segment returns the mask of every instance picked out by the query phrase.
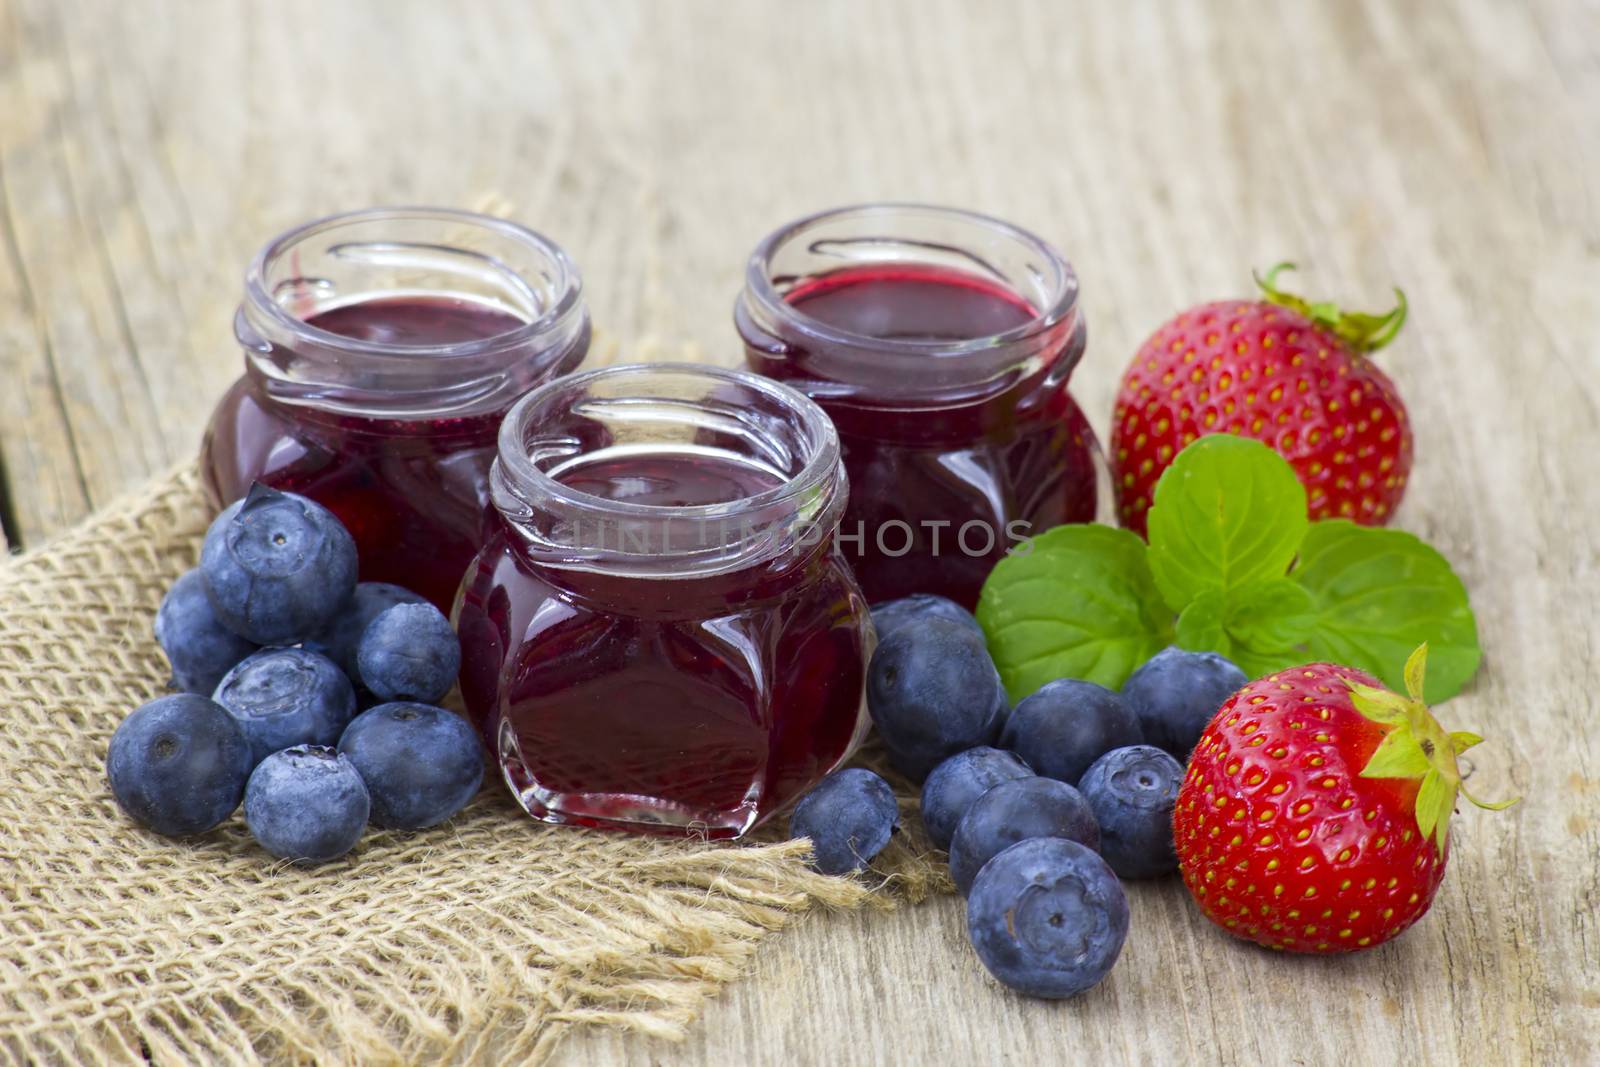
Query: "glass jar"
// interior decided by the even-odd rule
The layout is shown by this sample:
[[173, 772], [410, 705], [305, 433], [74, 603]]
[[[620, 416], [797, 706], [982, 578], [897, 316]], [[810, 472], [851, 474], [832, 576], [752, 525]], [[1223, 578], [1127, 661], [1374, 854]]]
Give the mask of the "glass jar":
[[868, 599], [877, 602], [916, 593], [938, 593], [972, 608], [988, 571], [1018, 540], [1062, 523], [1094, 520], [1098, 443], [1066, 385], [1086, 346], [1076, 276], [1063, 256], [1046, 242], [1008, 223], [965, 211], [922, 205], [881, 204], [838, 209], [804, 218], [771, 234], [754, 250], [734, 315], [751, 369], [800, 389], [824, 408], [839, 431], [852, 492], [840, 537]]
[[415, 590], [448, 611], [463, 571], [481, 542], [489, 507], [488, 476], [502, 414], [525, 392], [577, 367], [586, 353], [591, 330], [576, 269], [560, 247], [523, 226], [474, 213], [430, 208], [368, 209], [316, 220], [273, 239], [251, 261], [234, 327], [245, 356], [245, 372], [223, 397], [212, 416], [202, 447], [202, 472], [212, 503], [221, 507], [243, 495], [254, 481], [307, 495], [333, 510], [356, 538], [362, 580], [391, 581]]
[[848, 492], [836, 432], [819, 407], [783, 385], [747, 373], [688, 364], [637, 364], [603, 368], [554, 381], [520, 400], [503, 422], [491, 483], [498, 520], [464, 580], [456, 618], [463, 646], [461, 685], [465, 703], [519, 803], [543, 821], [717, 837], [736, 837], [780, 809], [848, 757], [864, 731], [863, 695], [868, 636], [867, 604], [833, 540]]

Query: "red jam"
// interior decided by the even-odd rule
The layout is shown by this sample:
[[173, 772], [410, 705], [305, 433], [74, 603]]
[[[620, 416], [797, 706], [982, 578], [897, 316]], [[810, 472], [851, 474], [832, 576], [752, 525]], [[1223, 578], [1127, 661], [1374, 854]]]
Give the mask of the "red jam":
[[1004, 287], [972, 275], [914, 265], [892, 265], [885, 267], [850, 268], [806, 279], [787, 292], [787, 301], [798, 310], [832, 326], [869, 338], [938, 341], [972, 340], [1024, 326], [1038, 314], [1026, 300]]
[[[522, 405], [508, 417], [495, 484], [501, 520], [464, 582], [457, 620], [464, 648], [462, 696], [517, 798], [535, 818], [581, 825], [735, 837], [791, 801], [850, 754], [862, 725], [866, 601], [823, 529], [802, 544], [788, 534], [806, 500], [820, 501], [820, 526], [836, 524], [842, 480], [825, 418], [811, 407], [813, 427], [776, 431], [798, 442], [773, 449], [751, 448], [750, 438], [773, 431], [752, 421], [745, 436], [717, 439], [716, 418], [707, 418], [691, 443], [667, 440], [620, 446], [569, 416], [589, 374], [570, 377], [528, 398], [527, 434], [553, 442], [568, 432], [583, 450], [537, 474], [505, 463], [507, 447], [537, 455], [543, 446], [513, 425]], [[601, 370], [594, 390], [646, 394], [665, 381], [669, 397], [698, 382], [750, 396], [723, 395], [729, 418], [763, 404], [770, 418], [802, 421], [804, 398], [772, 392], [780, 406], [726, 371], [658, 366]], [[798, 449], [833, 451], [832, 470], [808, 488], [800, 485]], [[710, 413], [718, 403], [714, 389], [694, 403]], [[668, 439], [682, 423], [650, 426]], [[796, 466], [773, 466], [787, 451]], [[558, 389], [567, 399], [539, 399]]]
[[440, 346], [493, 338], [527, 324], [524, 320], [503, 310], [459, 299], [433, 298], [385, 298], [363, 301], [314, 313], [304, 320], [309, 326], [352, 339], [379, 344], [418, 346]]
[[[518, 395], [577, 365], [587, 344], [587, 321], [578, 305], [577, 322], [552, 333], [533, 320], [557, 295], [515, 290], [511, 299], [501, 292], [461, 293], [482, 276], [450, 273], [487, 255], [514, 262], [513, 251], [525, 252], [530, 276], [543, 258], [565, 267], [559, 250], [519, 227], [456, 212], [374, 211], [314, 223], [269, 245], [253, 267], [236, 327], [246, 350], [246, 371], [218, 404], [205, 435], [202, 468], [208, 492], [219, 507], [245, 494], [253, 480], [307, 495], [335, 512], [357, 541], [362, 580], [393, 582], [415, 590], [448, 611], [465, 568], [482, 541], [490, 511], [488, 480], [500, 419]], [[375, 277], [374, 262], [390, 272], [410, 237], [418, 250], [414, 270], [442, 293], [388, 274]], [[342, 288], [373, 295], [339, 301]], [[383, 251], [364, 259], [360, 250], [369, 246]], [[526, 317], [507, 308], [527, 304]]]
[[[1078, 314], [1029, 332], [1042, 318], [1038, 307], [1015, 288], [996, 279], [943, 265], [892, 262], [785, 275], [781, 287], [766, 283], [782, 304], [764, 306], [748, 292], [735, 314], [751, 368], [807, 392], [828, 413], [838, 428], [852, 491], [842, 528], [845, 550], [868, 597], [875, 602], [918, 593], [941, 593], [971, 608], [992, 565], [1023, 538], [1063, 523], [1093, 521], [1096, 508], [1096, 439], [1065, 383], [1083, 348]], [[764, 279], [772, 238], [751, 265]]]

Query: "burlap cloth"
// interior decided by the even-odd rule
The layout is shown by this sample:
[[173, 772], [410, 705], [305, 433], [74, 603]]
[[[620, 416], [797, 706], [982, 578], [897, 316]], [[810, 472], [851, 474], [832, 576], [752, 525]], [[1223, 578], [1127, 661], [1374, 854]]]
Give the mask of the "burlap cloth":
[[912, 817], [868, 878], [826, 878], [807, 871], [804, 845], [776, 840], [731, 846], [547, 827], [522, 816], [494, 780], [469, 809], [442, 828], [416, 834], [371, 831], [347, 858], [313, 869], [275, 862], [253, 843], [239, 816], [201, 837], [177, 843], [140, 830], [120, 814], [104, 782], [103, 761], [110, 734], [127, 711], [160, 692], [168, 671], [151, 631], [154, 612], [169, 582], [194, 563], [208, 516], [192, 468], [156, 482], [40, 550], [0, 564], [0, 710], [7, 732], [0, 754], [0, 1058], [9, 1063], [508, 1062], [542, 1059], [573, 1026], [608, 1025], [669, 1037], [683, 1033], [706, 997], [743, 971], [761, 940], [812, 906], [851, 907], [920, 898], [943, 881]]

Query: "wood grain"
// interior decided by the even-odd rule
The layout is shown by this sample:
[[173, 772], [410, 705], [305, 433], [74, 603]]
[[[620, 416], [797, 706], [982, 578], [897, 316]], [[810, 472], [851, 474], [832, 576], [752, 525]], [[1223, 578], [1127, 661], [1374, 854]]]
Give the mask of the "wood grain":
[[873, 199], [950, 201], [1012, 218], [1061, 244], [1081, 271], [1092, 343], [1073, 387], [1102, 432], [1120, 365], [1148, 331], [1182, 304], [1244, 292], [1250, 268], [1290, 255], [1304, 263], [1306, 286], [1359, 303], [1382, 304], [1392, 281], [1407, 288], [1415, 318], [1383, 360], [1412, 404], [1419, 462], [1399, 524], [1428, 538], [1453, 560], [1472, 591], [1488, 659], [1472, 690], [1445, 708], [1446, 721], [1496, 738], [1477, 759], [1479, 793], [1526, 796], [1511, 813], [1460, 817], [1451, 872], [1432, 916], [1393, 946], [1338, 961], [1283, 958], [1231, 942], [1201, 919], [1175, 883], [1135, 887], [1133, 935], [1110, 980], [1070, 1004], [1028, 1003], [989, 982], [965, 944], [960, 903], [947, 899], [892, 915], [813, 915], [764, 951], [751, 978], [729, 988], [682, 1047], [602, 1032], [572, 1035], [560, 1057], [570, 1063], [1018, 1062], [1579, 1063], [1600, 1061], [1600, 661], [1597, 657], [1600, 379], [1600, 11], [1593, 2], [1359, 3], [714, 3], [152, 2], [0, 2], [0, 521], [13, 544], [32, 545], [194, 448], [212, 402], [239, 367], [229, 325], [245, 260], [269, 234], [322, 212], [376, 203], [480, 204], [488, 194], [566, 246], [583, 269], [604, 357], [736, 359], [729, 313], [747, 250], [771, 226], [824, 205]]

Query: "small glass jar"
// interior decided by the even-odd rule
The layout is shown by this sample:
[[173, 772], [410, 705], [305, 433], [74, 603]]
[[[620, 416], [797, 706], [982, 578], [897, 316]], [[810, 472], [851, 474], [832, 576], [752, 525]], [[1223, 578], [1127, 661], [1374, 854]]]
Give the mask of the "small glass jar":
[[414, 589], [447, 611], [465, 567], [481, 542], [489, 508], [488, 479], [499, 421], [519, 395], [577, 367], [586, 353], [591, 329], [576, 269], [560, 247], [523, 226], [474, 213], [430, 208], [368, 209], [314, 221], [271, 240], [251, 262], [234, 328], [245, 355], [245, 371], [213, 412], [202, 447], [202, 472], [212, 503], [220, 507], [242, 496], [254, 481], [307, 495], [330, 508], [348, 527], [358, 545], [362, 580], [389, 581]]
[[734, 315], [751, 369], [802, 390], [821, 405], [838, 427], [852, 492], [840, 537], [863, 588], [873, 603], [920, 592], [943, 594], [971, 608], [990, 569], [1017, 541], [1062, 523], [1094, 520], [1098, 444], [1066, 385], [1086, 346], [1076, 275], [1061, 254], [1044, 241], [1010, 224], [978, 214], [934, 206], [882, 204], [837, 209], [799, 220], [769, 235], [753, 252]]
[[777, 811], [846, 759], [865, 730], [863, 695], [869, 628], [866, 602], [833, 540], [848, 492], [836, 432], [819, 407], [781, 384], [740, 371], [685, 364], [638, 364], [603, 368], [554, 381], [522, 399], [503, 420], [491, 483], [498, 521], [464, 580], [455, 618], [464, 648], [461, 686], [465, 703], [516, 798], [529, 813], [548, 822], [735, 838]]

